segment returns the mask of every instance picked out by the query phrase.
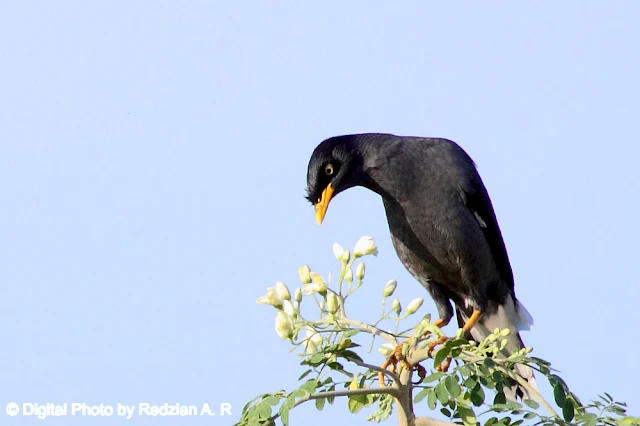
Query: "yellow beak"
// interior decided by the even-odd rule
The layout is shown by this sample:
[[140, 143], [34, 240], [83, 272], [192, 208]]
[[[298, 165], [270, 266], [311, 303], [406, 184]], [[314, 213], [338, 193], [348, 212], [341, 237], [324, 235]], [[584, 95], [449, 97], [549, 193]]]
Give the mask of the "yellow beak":
[[325, 215], [330, 201], [334, 192], [334, 190], [330, 184], [322, 192], [320, 201], [315, 205], [315, 215], [318, 225], [321, 225], [323, 221]]

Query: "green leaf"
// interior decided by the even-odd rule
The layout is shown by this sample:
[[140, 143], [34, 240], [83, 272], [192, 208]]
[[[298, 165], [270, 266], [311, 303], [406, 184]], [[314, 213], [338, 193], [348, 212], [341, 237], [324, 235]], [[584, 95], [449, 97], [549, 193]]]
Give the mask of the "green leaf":
[[354, 351], [348, 350], [344, 350], [340, 352], [340, 355], [344, 358], [348, 360], [356, 360], [360, 362], [363, 362], [362, 358], [356, 353]]
[[441, 411], [441, 413], [447, 417], [451, 418], [451, 411], [448, 409], [443, 407], [440, 411]]
[[429, 409], [434, 410], [437, 404], [437, 398], [436, 393], [434, 388], [430, 388], [429, 391], [427, 398], [427, 404], [429, 408]]
[[554, 398], [556, 403], [560, 408], [564, 408], [564, 407], [566, 403], [566, 395], [564, 390], [562, 386], [559, 382], [556, 382], [553, 389], [554, 393]]
[[304, 384], [299, 388], [308, 394], [312, 394], [317, 388], [318, 387], [318, 383], [315, 379], [311, 379]]
[[490, 389], [494, 389], [496, 386], [495, 382], [493, 382], [493, 380], [485, 378], [487, 377], [480, 376], [479, 379], [483, 386], [484, 386]]
[[531, 419], [537, 416], [537, 414], [533, 412], [529, 412], [524, 415], [525, 420], [526, 419]]
[[435, 381], [439, 379], [445, 375], [445, 373], [441, 372], [436, 372], [428, 376], [424, 379], [423, 378], [422, 383], [429, 383]]
[[302, 380], [304, 378], [313, 371], [310, 369], [306, 371], [298, 378], [298, 381]]
[[319, 411], [323, 410], [325, 403], [325, 398], [319, 398], [315, 400], [315, 403], [316, 407]]
[[471, 389], [475, 388], [477, 384], [477, 380], [475, 376], [470, 376], [463, 382], [465, 387], [469, 389]]
[[446, 347], [441, 347], [436, 353], [434, 357], [434, 366], [440, 365], [447, 357], [450, 353], [450, 349]]
[[287, 406], [282, 406], [280, 410], [279, 409], [280, 418], [284, 426], [288, 426], [289, 420], [289, 416], [290, 408]]
[[461, 393], [461, 388], [459, 385], [455, 376], [447, 376], [444, 381], [446, 387], [448, 392], [453, 398], [457, 398]]
[[506, 406], [508, 410], [518, 410], [522, 409], [522, 405], [519, 403], [512, 401], [511, 401], [507, 403]]
[[457, 411], [460, 418], [465, 426], [476, 426], [477, 421], [475, 415], [474, 410], [469, 407], [458, 403]]
[[359, 333], [359, 330], [353, 329], [351, 329], [344, 332], [344, 338], [350, 338]]
[[539, 403], [534, 400], [525, 398], [524, 400], [523, 398], [523, 403], [529, 407], [533, 409], [538, 409], [539, 407]]
[[356, 396], [350, 396], [348, 399], [348, 408], [351, 413], [357, 413], [364, 407], [366, 400], [363, 395], [358, 395]]
[[482, 388], [478, 383], [472, 390], [470, 393], [470, 399], [474, 406], [480, 406], [484, 403], [485, 397], [485, 396], [484, 392]]
[[435, 392], [438, 400], [441, 404], [446, 405], [449, 400], [449, 398], [447, 390], [444, 382], [442, 380], [435, 388]]
[[414, 399], [414, 403], [418, 403], [422, 401], [427, 395], [431, 389], [432, 388], [425, 388], [415, 395]]
[[492, 426], [498, 422], [498, 419], [496, 417], [492, 417], [486, 421], [484, 426]]
[[564, 419], [568, 422], [570, 422], [574, 417], [574, 413], [575, 415], [573, 404], [569, 401], [562, 407], [562, 411]]
[[506, 404], [506, 397], [504, 393], [505, 392], [501, 392], [497, 393], [494, 399], [493, 404]]
[[312, 365], [317, 365], [324, 361], [325, 360], [325, 356], [323, 353], [319, 352], [316, 352], [308, 361], [308, 363]]
[[483, 362], [484, 366], [491, 368], [495, 367], [496, 364], [495, 363], [491, 358], [485, 358]]

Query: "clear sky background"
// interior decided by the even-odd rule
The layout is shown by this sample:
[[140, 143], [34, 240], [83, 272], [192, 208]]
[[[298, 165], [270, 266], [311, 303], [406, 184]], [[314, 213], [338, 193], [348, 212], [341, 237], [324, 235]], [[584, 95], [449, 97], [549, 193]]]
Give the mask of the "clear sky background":
[[[460, 2], [391, 2], [193, 1], [29, 2], [6, 2], [0, 15], [1, 64], [0, 82], [0, 423], [10, 425], [46, 424], [34, 418], [7, 417], [3, 407], [9, 402], [165, 403], [232, 402], [234, 418], [49, 418], [49, 425], [228, 425], [237, 420], [243, 404], [261, 392], [294, 387], [299, 373], [296, 357], [273, 331], [273, 310], [254, 303], [277, 279], [296, 287], [298, 266], [305, 263], [323, 274], [336, 267], [330, 244], [340, 242], [349, 248], [362, 234], [376, 237], [381, 255], [368, 261], [365, 287], [351, 312], [361, 319], [376, 319], [381, 287], [389, 278], [397, 278], [402, 302], [427, 294], [402, 267], [391, 245], [380, 197], [360, 187], [341, 194], [332, 203], [322, 227], [316, 226], [312, 207], [304, 200], [307, 162], [315, 146], [326, 137], [346, 133], [377, 132], [450, 138], [460, 143], [476, 161], [493, 200], [515, 273], [517, 295], [537, 320], [534, 328], [522, 336], [540, 357], [550, 360], [578, 395], [586, 401], [606, 391], [627, 402], [632, 413], [640, 416], [638, 382], [638, 256], [640, 72], [640, 2], [626, 1]], [[293, 412], [292, 424], [367, 424], [364, 414], [354, 419], [340, 402], [316, 416], [312, 405]], [[436, 311], [428, 299], [421, 312]]]

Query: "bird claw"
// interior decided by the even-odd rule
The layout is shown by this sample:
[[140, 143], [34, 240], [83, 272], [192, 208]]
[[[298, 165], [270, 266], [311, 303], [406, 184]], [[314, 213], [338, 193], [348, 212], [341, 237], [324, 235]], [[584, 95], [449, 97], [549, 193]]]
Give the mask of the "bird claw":
[[427, 347], [429, 357], [432, 357], [432, 353], [434, 349], [436, 346], [446, 342], [448, 339], [447, 337], [443, 336], [439, 338], [430, 343]]

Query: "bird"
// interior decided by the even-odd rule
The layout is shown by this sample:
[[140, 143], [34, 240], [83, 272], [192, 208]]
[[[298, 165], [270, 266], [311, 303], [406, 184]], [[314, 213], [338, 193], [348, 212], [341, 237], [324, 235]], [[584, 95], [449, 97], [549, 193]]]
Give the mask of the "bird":
[[[516, 297], [514, 278], [507, 251], [491, 200], [474, 162], [458, 143], [448, 139], [435, 137], [401, 136], [383, 133], [363, 133], [331, 137], [321, 142], [312, 153], [307, 170], [307, 198], [315, 208], [317, 224], [322, 224], [331, 200], [347, 189], [358, 186], [366, 188], [380, 195], [385, 209], [392, 243], [402, 263], [410, 273], [428, 291], [436, 306], [440, 318], [433, 323], [440, 327], [446, 326], [455, 314], [460, 327], [476, 341], [481, 341], [498, 329], [509, 329], [508, 342], [502, 353], [506, 356], [525, 347], [519, 331], [530, 329], [534, 319]], [[537, 390], [532, 368], [523, 364], [516, 364], [516, 372]], [[528, 396], [527, 391], [514, 385], [508, 398]]]

